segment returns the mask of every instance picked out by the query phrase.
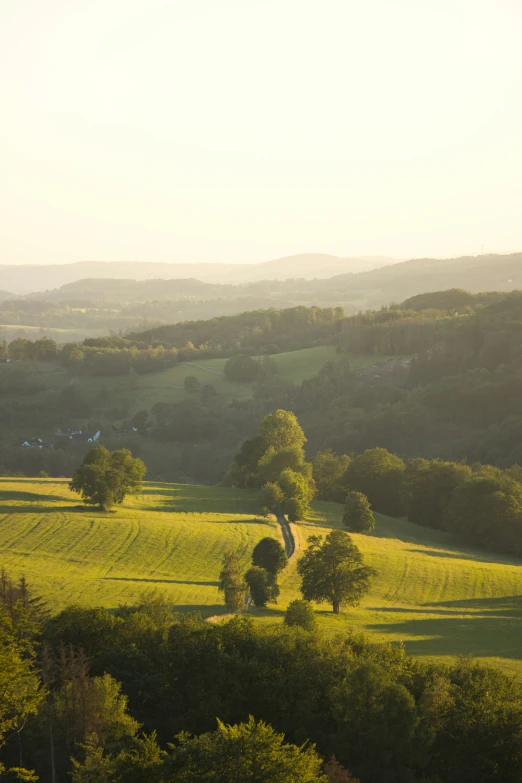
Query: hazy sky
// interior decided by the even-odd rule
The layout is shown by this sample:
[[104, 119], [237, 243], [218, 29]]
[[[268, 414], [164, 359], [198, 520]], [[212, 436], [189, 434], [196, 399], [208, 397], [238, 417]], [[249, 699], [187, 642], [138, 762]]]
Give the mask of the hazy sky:
[[374, 254], [407, 257], [522, 250], [522, 3], [518, 0], [12, 0], [0, 0], [0, 262], [61, 262], [81, 260], [256, 261], [299, 252], [329, 252], [345, 256]]

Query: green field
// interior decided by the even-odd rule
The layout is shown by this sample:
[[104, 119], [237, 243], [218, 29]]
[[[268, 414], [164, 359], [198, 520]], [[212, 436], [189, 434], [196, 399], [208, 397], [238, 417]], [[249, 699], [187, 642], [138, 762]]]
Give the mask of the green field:
[[[55, 610], [73, 601], [85, 605], [101, 604], [110, 608], [137, 600], [144, 589], [157, 588], [165, 592], [180, 610], [197, 609], [207, 616], [225, 613], [217, 587], [221, 558], [226, 547], [242, 550], [246, 564], [252, 548], [261, 537], [281, 535], [274, 521], [259, 518], [256, 492], [221, 488], [147, 483], [144, 493], [110, 514], [79, 506], [77, 496], [70, 494], [65, 480], [4, 479], [0, 479], [0, 564], [15, 576], [23, 573]], [[473, 654], [476, 658], [493, 662], [514, 673], [522, 672], [522, 562], [478, 550], [457, 547], [448, 534], [419, 527], [404, 521], [378, 515], [375, 534], [353, 536], [379, 574], [363, 604], [334, 617], [326, 606], [317, 607], [320, 626], [328, 633], [351, 628], [364, 631], [377, 641], [404, 641], [408, 653], [445, 660], [448, 656]], [[312, 518], [294, 527], [298, 547], [304, 547], [308, 535], [339, 526], [342, 510], [337, 504], [315, 503]], [[250, 614], [261, 622], [281, 621], [286, 604], [299, 595], [294, 558], [282, 577], [280, 602], [266, 610], [252, 610]]]
[[109, 335], [109, 329], [104, 327], [87, 329], [83, 328], [63, 328], [45, 327], [16, 324], [12, 325], [8, 324], [0, 324], [0, 335], [9, 342], [17, 337], [23, 337], [31, 340], [35, 340], [39, 339], [43, 336], [49, 337], [59, 344], [82, 341], [88, 337], [100, 337]]
[[[56, 362], [22, 361], [0, 365], [0, 375], [19, 369], [25, 370], [31, 378], [47, 388], [30, 397], [38, 401], [48, 398], [67, 385], [77, 383], [86, 399], [97, 407], [104, 407], [99, 397], [102, 388], [118, 398], [125, 394], [130, 400], [130, 416], [142, 409], [150, 410], [156, 402], [178, 402], [192, 396], [184, 389], [184, 382], [187, 376], [194, 375], [204, 384], [213, 384], [218, 392], [226, 399], [246, 399], [252, 395], [253, 384], [229, 382], [223, 375], [226, 358], [218, 359], [196, 360], [190, 364], [182, 363], [164, 371], [130, 377], [126, 375], [110, 376], [98, 376], [84, 375], [76, 379]], [[273, 357], [276, 364], [279, 377], [284, 380], [299, 383], [316, 375], [327, 362], [340, 356], [332, 346], [319, 346], [313, 348], [278, 354]], [[351, 366], [356, 369], [388, 361], [390, 357], [371, 355], [350, 357]], [[105, 404], [110, 408], [114, 407], [115, 401], [111, 400]]]

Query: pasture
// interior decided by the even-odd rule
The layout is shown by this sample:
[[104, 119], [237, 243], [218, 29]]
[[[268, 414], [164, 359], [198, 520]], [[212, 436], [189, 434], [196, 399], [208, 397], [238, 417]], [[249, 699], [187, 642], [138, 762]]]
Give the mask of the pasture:
[[[111, 608], [138, 600], [143, 591], [156, 588], [166, 593], [179, 611], [198, 610], [206, 616], [225, 614], [217, 583], [223, 553], [227, 548], [240, 549], [246, 566], [253, 547], [263, 536], [281, 537], [276, 521], [260, 517], [256, 492], [215, 487], [147, 483], [141, 496], [129, 499], [114, 512], [106, 513], [79, 504], [78, 497], [69, 492], [66, 480], [1, 478], [0, 483], [0, 563], [13, 577], [23, 574], [55, 611], [71, 602], [87, 605], [102, 605]], [[363, 631], [376, 641], [403, 642], [411, 655], [444, 660], [451, 656], [472, 654], [478, 659], [494, 663], [513, 673], [522, 673], [522, 561], [457, 546], [449, 535], [400, 520], [378, 515], [373, 535], [353, 535], [366, 557], [378, 571], [370, 592], [358, 608], [345, 607], [340, 616], [334, 616], [326, 604], [316, 607], [320, 627], [329, 634], [353, 629]], [[278, 604], [249, 612], [258, 622], [280, 622], [288, 602], [300, 595], [295, 562], [309, 534], [324, 533], [341, 524], [342, 508], [336, 504], [317, 502], [310, 519], [293, 527], [299, 550], [280, 579], [281, 595]]]

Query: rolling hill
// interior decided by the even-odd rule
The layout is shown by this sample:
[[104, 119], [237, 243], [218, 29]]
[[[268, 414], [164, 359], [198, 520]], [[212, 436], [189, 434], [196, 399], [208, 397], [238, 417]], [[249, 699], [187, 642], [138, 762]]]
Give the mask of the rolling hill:
[[[257, 492], [224, 488], [147, 483], [141, 496], [130, 499], [112, 514], [78, 506], [78, 498], [69, 492], [66, 480], [1, 478], [0, 483], [0, 564], [13, 575], [24, 574], [55, 610], [69, 603], [111, 607], [136, 601], [145, 589], [159, 589], [168, 595], [179, 611], [198, 610], [208, 617], [226, 613], [216, 586], [223, 552], [230, 547], [241, 550], [246, 565], [254, 544], [264, 536], [281, 536], [275, 520], [259, 518]], [[421, 527], [378, 514], [374, 534], [353, 536], [378, 575], [360, 608], [348, 608], [334, 617], [326, 606], [317, 607], [320, 627], [330, 633], [352, 629], [364, 631], [377, 641], [404, 642], [408, 654], [445, 660], [452, 656], [473, 654], [477, 658], [494, 663], [514, 673], [522, 673], [522, 662], [519, 642], [522, 620], [522, 561], [457, 546], [448, 534]], [[292, 527], [299, 550], [282, 576], [280, 602], [263, 610], [249, 610], [252, 617], [260, 622], [281, 622], [286, 605], [299, 595], [295, 563], [310, 534], [323, 533], [341, 524], [342, 506], [330, 503], [315, 503], [310, 519]]]
[[87, 278], [148, 280], [153, 279], [173, 279], [196, 278], [202, 282], [236, 284], [268, 279], [283, 280], [296, 277], [305, 278], [326, 277], [345, 272], [355, 273], [395, 263], [395, 259], [384, 257], [342, 258], [326, 254], [310, 254], [292, 256], [256, 264], [190, 263], [122, 262], [81, 262], [58, 265], [0, 265], [0, 277], [14, 293], [23, 294], [49, 290]]

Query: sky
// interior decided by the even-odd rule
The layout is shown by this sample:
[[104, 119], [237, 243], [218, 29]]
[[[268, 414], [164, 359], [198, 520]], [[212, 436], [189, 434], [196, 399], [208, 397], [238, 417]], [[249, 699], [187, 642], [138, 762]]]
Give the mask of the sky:
[[342, 256], [381, 255], [403, 258], [521, 251], [522, 247], [522, 2], [516, 0], [151, 0], [0, 0], [0, 263], [63, 263], [84, 260], [190, 262], [254, 262], [302, 252], [324, 252]]

